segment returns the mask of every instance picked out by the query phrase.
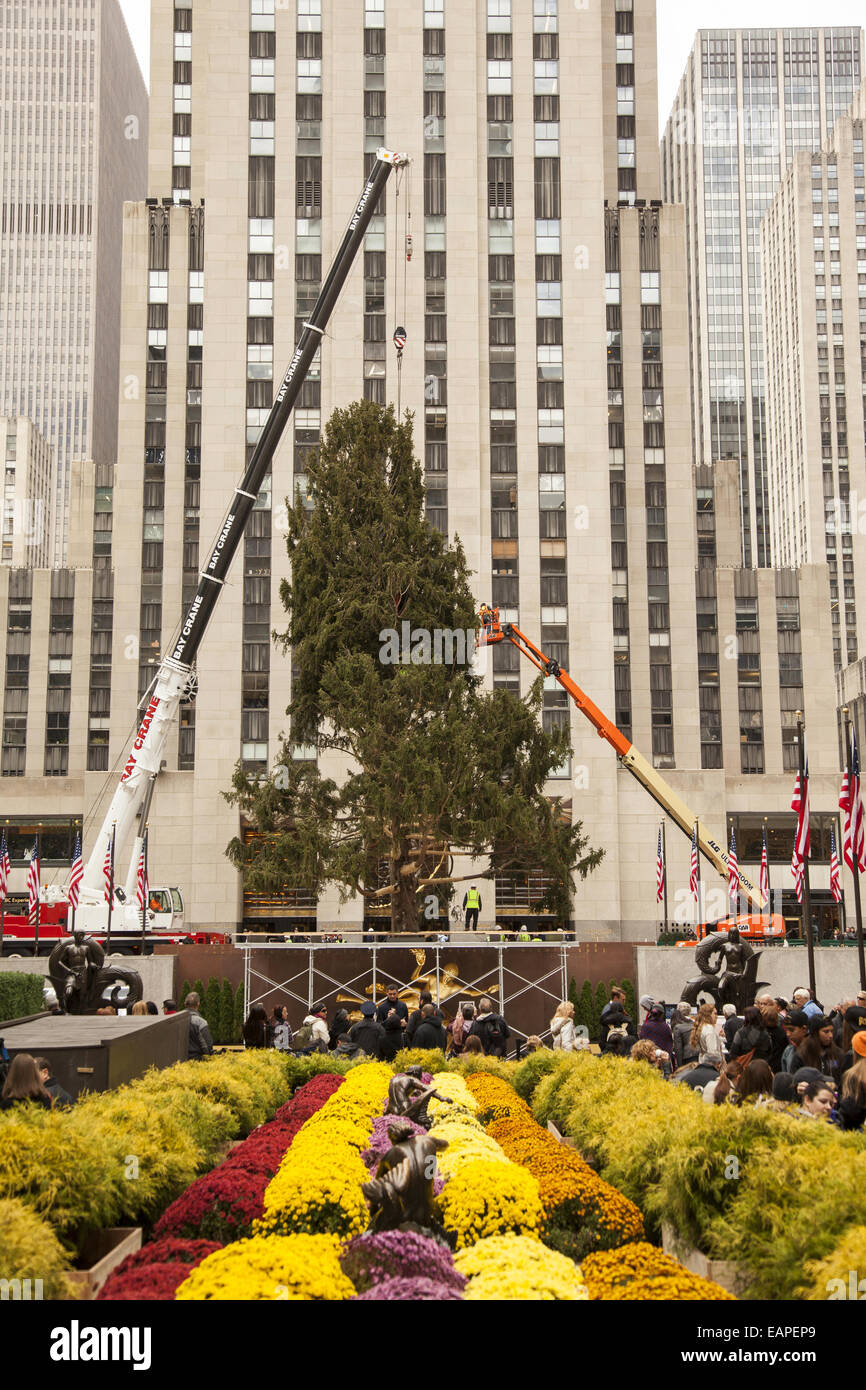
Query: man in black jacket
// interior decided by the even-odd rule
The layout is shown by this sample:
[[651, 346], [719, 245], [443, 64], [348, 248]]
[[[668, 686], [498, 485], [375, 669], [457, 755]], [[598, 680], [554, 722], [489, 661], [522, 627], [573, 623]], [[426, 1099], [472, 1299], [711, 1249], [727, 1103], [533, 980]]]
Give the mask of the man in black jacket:
[[479, 1002], [477, 1015], [470, 1030], [471, 1033], [480, 1037], [485, 1054], [504, 1058], [507, 1054], [507, 1043], [510, 1036], [510, 1030], [504, 1018], [499, 1014], [494, 1012], [492, 1002], [488, 997], [482, 997]]
[[441, 1022], [436, 1016], [436, 1012], [432, 1003], [424, 1004], [421, 1013], [421, 1022], [415, 1031], [412, 1044], [414, 1048], [439, 1049], [444, 1052], [447, 1042], [446, 1032]]
[[406, 1046], [411, 1047], [416, 1032], [422, 1020], [422, 1011], [426, 1004], [433, 1005], [436, 1022], [445, 1023], [440, 1009], [435, 1006], [432, 995], [429, 991], [423, 991], [419, 997], [419, 1007], [409, 1015], [406, 1031]]
[[722, 1053], [705, 1053], [700, 1054], [696, 1065], [690, 1070], [684, 1071], [673, 1079], [678, 1084], [682, 1084], [696, 1090], [704, 1088], [710, 1081], [717, 1080], [723, 1063]]
[[190, 1011], [188, 1049], [188, 1060], [200, 1060], [212, 1054], [214, 1050], [213, 1043], [208, 1023], [199, 1012], [200, 1006], [200, 998], [197, 992], [192, 992], [185, 997], [184, 1008]]
[[617, 1015], [617, 1023], [621, 1022], [619, 1015], [625, 1016], [626, 1000], [625, 991], [617, 986], [611, 987], [610, 999], [602, 1011], [600, 1019], [600, 1034], [599, 1041], [602, 1048], [604, 1048], [608, 1030], [612, 1022], [611, 1014]]
[[376, 1010], [372, 1002], [366, 1001], [361, 1006], [362, 1019], [354, 1024], [348, 1034], [348, 1040], [369, 1056], [377, 1060], [381, 1060], [381, 1044], [384, 1037], [384, 1028], [377, 1020], [375, 1016]]
[[386, 996], [379, 1004], [376, 1010], [376, 1020], [382, 1024], [392, 1011], [405, 1023], [408, 1019], [408, 1007], [405, 1002], [398, 997], [398, 987], [394, 984], [390, 984], [387, 990]]
[[71, 1107], [74, 1101], [71, 1096], [53, 1076], [48, 1061], [42, 1057], [36, 1057], [36, 1064], [43, 1086], [52, 1098], [54, 1107], [59, 1109]]

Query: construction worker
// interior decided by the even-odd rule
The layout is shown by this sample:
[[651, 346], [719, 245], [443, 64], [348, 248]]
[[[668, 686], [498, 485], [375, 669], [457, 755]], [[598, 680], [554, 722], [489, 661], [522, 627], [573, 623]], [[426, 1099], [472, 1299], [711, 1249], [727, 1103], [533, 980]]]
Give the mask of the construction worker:
[[462, 905], [465, 912], [465, 930], [477, 931], [478, 916], [482, 906], [481, 896], [477, 888], [473, 884], [464, 896]]
[[489, 634], [492, 628], [494, 620], [494, 610], [485, 603], [481, 603], [480, 616], [485, 634]]

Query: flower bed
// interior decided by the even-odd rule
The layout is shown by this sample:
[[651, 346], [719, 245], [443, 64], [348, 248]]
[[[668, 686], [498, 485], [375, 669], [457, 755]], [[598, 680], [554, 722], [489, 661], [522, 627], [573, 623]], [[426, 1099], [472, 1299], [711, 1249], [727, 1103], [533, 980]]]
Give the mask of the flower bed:
[[587, 1299], [588, 1293], [580, 1270], [571, 1260], [549, 1249], [536, 1240], [515, 1235], [485, 1238], [455, 1257], [455, 1267], [468, 1281], [464, 1296], [467, 1301], [581, 1301]]
[[734, 1301], [733, 1296], [718, 1285], [686, 1270], [678, 1261], [658, 1248], [645, 1242], [624, 1244], [615, 1250], [598, 1251], [584, 1257], [581, 1266], [590, 1299], [598, 1301], [647, 1300], [683, 1301], [692, 1300]]
[[451, 1250], [438, 1241], [414, 1232], [389, 1231], [375, 1234], [366, 1233], [351, 1240], [344, 1246], [340, 1258], [342, 1268], [362, 1296], [379, 1286], [397, 1281], [427, 1281], [448, 1290], [448, 1296], [461, 1296], [466, 1279], [456, 1270]]
[[151, 1242], [127, 1257], [109, 1277], [96, 1297], [102, 1301], [165, 1301], [172, 1300], [179, 1285], [185, 1280], [193, 1268], [210, 1254], [222, 1247], [216, 1242], [205, 1240], [179, 1240], [170, 1238]]
[[327, 1235], [296, 1234], [288, 1235], [270, 1234], [236, 1242], [211, 1255], [195, 1268], [177, 1290], [176, 1301], [274, 1301], [342, 1301], [353, 1297], [356, 1290], [339, 1266], [337, 1240]]

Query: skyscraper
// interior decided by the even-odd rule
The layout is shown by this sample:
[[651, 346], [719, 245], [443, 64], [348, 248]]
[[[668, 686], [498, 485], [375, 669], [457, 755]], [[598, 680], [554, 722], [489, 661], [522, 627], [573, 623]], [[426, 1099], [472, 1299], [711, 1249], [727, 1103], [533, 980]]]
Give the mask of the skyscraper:
[[0, 414], [30, 418], [55, 451], [56, 464], [54, 561], [60, 564], [65, 554], [71, 461], [88, 458], [113, 465], [116, 453], [122, 204], [144, 195], [147, 148], [147, 94], [117, 0], [2, 0], [0, 7], [0, 327]]
[[697, 36], [661, 142], [664, 199], [685, 203], [695, 459], [701, 465], [734, 458], [740, 465], [740, 518], [743, 564], [764, 566], [773, 563], [768, 512], [766, 393], [763, 353], [760, 257], [760, 223], [796, 150], [818, 150], [839, 116], [848, 109], [861, 80], [863, 34], [856, 28], [701, 30]]

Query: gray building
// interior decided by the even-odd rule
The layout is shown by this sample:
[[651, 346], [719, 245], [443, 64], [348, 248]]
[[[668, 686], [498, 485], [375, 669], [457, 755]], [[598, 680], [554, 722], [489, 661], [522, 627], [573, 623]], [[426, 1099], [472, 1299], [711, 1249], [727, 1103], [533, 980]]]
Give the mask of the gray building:
[[147, 93], [117, 0], [2, 0], [0, 7], [0, 415], [29, 417], [55, 451], [54, 563], [62, 563], [65, 554], [71, 461], [91, 458], [113, 465], [116, 455], [122, 226], [123, 201], [144, 196], [147, 158]]
[[852, 101], [861, 81], [863, 34], [858, 28], [699, 30], [661, 142], [664, 199], [685, 204], [695, 460], [701, 465], [734, 458], [740, 465], [740, 521], [743, 564], [763, 566], [779, 562], [772, 552], [769, 518], [765, 365], [763, 356], [760, 223], [796, 151], [818, 149]]

